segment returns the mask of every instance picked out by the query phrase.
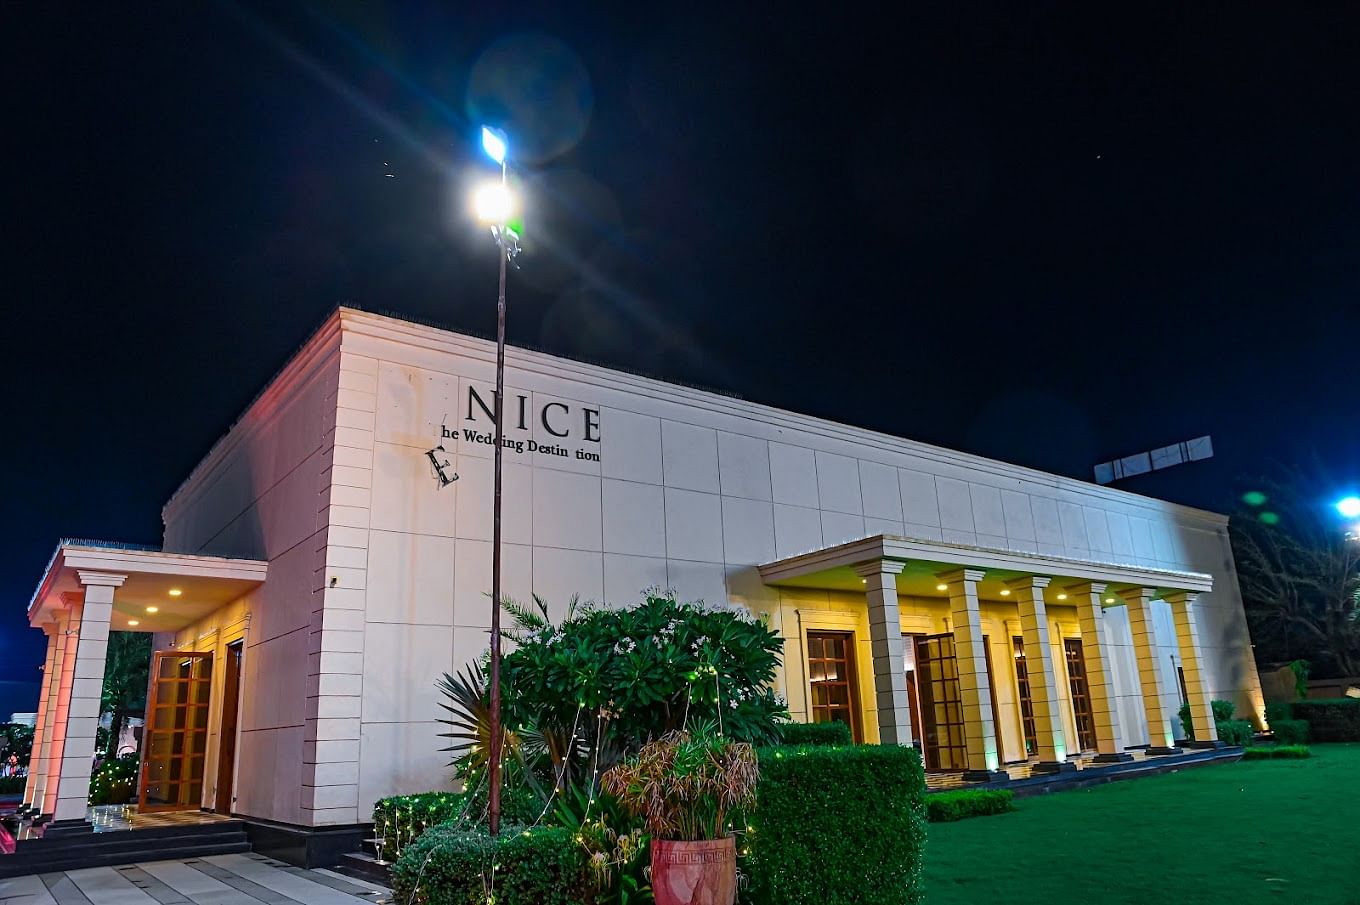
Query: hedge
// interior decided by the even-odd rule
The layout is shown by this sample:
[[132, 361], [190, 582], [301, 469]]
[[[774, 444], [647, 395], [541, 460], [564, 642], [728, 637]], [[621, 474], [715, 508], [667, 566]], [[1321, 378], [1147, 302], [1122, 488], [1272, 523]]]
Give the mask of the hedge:
[[1255, 735], [1255, 729], [1252, 723], [1246, 720], [1226, 720], [1215, 723], [1219, 740], [1230, 746], [1249, 746]]
[[1311, 750], [1306, 745], [1277, 745], [1275, 746], [1265, 746], [1245, 747], [1243, 754], [1243, 759], [1248, 760], [1275, 759], [1303, 759], [1311, 757]]
[[819, 723], [787, 723], [779, 726], [779, 733], [785, 745], [849, 746], [854, 743], [849, 725], [836, 721]]
[[858, 745], [845, 747], [785, 747], [761, 749], [757, 809], [749, 816], [744, 871], [749, 879], [749, 901], [758, 905], [842, 905], [850, 902], [901, 905], [923, 901], [922, 872], [926, 825], [924, 773], [917, 750], [897, 745]]
[[[522, 825], [503, 823], [500, 837], [491, 837], [482, 825], [467, 830], [448, 825], [431, 828], [405, 849], [392, 868], [394, 901], [419, 905], [485, 905], [492, 900], [499, 905], [587, 905], [596, 899], [585, 848], [574, 841], [575, 831], [564, 827], [539, 827], [527, 829]], [[494, 864], [494, 889], [489, 884]]]
[[1307, 743], [1310, 739], [1310, 726], [1306, 720], [1278, 719], [1270, 722], [1270, 728], [1275, 742], [1281, 745], [1301, 745]]
[[1291, 702], [1267, 702], [1265, 705], [1265, 716], [1267, 723], [1272, 725], [1277, 721], [1294, 719]]
[[[373, 817], [375, 837], [384, 838], [383, 855], [393, 860], [428, 828], [466, 817], [468, 822], [476, 823], [483, 817], [486, 807], [485, 789], [479, 786], [477, 800], [470, 803], [468, 792], [426, 792], [380, 799], [374, 806]], [[502, 791], [502, 815], [506, 821], [533, 824], [543, 810], [543, 804], [529, 789], [508, 787]]]
[[929, 822], [952, 822], [972, 817], [992, 815], [1014, 811], [1013, 791], [1003, 790], [961, 790], [936, 793], [927, 796], [926, 801]]
[[27, 779], [25, 776], [6, 776], [0, 778], [0, 795], [22, 794], [25, 791]]
[[1293, 718], [1308, 722], [1312, 741], [1323, 742], [1360, 741], [1360, 698], [1340, 698], [1297, 701], [1292, 706]]

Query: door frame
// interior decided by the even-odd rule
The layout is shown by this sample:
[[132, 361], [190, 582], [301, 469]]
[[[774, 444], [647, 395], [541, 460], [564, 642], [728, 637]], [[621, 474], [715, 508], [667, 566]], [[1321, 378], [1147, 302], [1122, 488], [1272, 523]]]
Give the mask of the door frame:
[[[213, 811], [219, 814], [231, 814], [235, 799], [236, 777], [239, 758], [241, 694], [244, 677], [245, 638], [243, 637], [224, 644], [222, 702], [219, 717], [219, 741], [215, 769], [216, 777], [213, 792]], [[229, 764], [223, 762], [226, 753], [231, 755]]]

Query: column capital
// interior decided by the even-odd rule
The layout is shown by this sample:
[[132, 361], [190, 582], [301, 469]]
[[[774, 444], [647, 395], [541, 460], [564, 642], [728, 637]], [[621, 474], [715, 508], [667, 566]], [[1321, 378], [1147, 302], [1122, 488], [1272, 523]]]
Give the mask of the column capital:
[[862, 577], [883, 574], [894, 575], [899, 574], [903, 571], [906, 564], [903, 560], [876, 559], [852, 565], [852, 567], [856, 574]]
[[1182, 591], [1174, 591], [1163, 595], [1163, 599], [1172, 604], [1189, 606], [1195, 603], [1200, 595], [1196, 592]]
[[1028, 590], [1041, 591], [1047, 587], [1052, 580], [1050, 576], [1032, 575], [1026, 575], [1004, 581], [1004, 585], [1014, 590]]
[[938, 573], [936, 577], [944, 583], [952, 583], [958, 581], [966, 581], [975, 583], [982, 580], [985, 575], [985, 571], [981, 569], [969, 568], [960, 568]]
[[80, 583], [85, 586], [98, 586], [121, 587], [129, 576], [122, 574], [81, 570], [76, 570]]
[[1063, 589], [1067, 593], [1071, 595], [1088, 595], [1093, 596], [1105, 594], [1104, 593], [1109, 585], [1105, 582], [1084, 581], [1065, 585]]
[[1157, 596], [1154, 588], [1138, 587], [1128, 588], [1116, 592], [1116, 595], [1122, 599], [1126, 604], [1136, 602], [1149, 602]]
[[82, 607], [85, 602], [84, 591], [64, 591], [59, 595], [63, 603], [67, 608], [78, 607]]

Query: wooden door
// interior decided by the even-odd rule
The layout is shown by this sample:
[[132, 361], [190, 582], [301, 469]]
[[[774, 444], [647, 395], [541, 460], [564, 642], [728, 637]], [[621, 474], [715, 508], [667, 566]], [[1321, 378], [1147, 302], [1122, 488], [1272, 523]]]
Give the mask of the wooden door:
[[234, 781], [236, 746], [239, 715], [241, 673], [244, 641], [238, 641], [227, 646], [224, 674], [223, 699], [216, 791], [214, 809], [217, 814], [231, 814], [234, 795]]
[[1094, 751], [1097, 747], [1093, 716], [1084, 660], [1082, 640], [1073, 638], [1068, 638], [1063, 641], [1066, 657], [1071, 698], [1080, 751]]
[[946, 633], [918, 638], [916, 663], [917, 689], [921, 704], [922, 739], [927, 770], [935, 771], [967, 770], [966, 738], [953, 635]]
[[1037, 731], [1027, 667], [1023, 636], [1013, 636], [1013, 649], [1017, 682], [1019, 710], [1027, 757], [1037, 752]]
[[850, 726], [853, 740], [858, 743], [861, 739], [857, 689], [855, 679], [854, 642], [852, 634], [839, 632], [810, 632], [808, 634], [808, 666], [811, 691], [812, 722], [840, 721]]
[[202, 803], [212, 672], [212, 653], [201, 652], [158, 651], [153, 660], [153, 678], [144, 734], [142, 771], [139, 795], [139, 812], [144, 813], [159, 811], [199, 809]]

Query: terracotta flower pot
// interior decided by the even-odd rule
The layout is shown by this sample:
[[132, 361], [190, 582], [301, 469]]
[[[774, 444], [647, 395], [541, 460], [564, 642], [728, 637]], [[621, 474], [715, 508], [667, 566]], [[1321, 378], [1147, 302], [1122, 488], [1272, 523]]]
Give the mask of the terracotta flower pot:
[[735, 838], [730, 836], [722, 839], [697, 841], [673, 841], [653, 839], [651, 843], [652, 885], [656, 905], [734, 905], [737, 887]]

